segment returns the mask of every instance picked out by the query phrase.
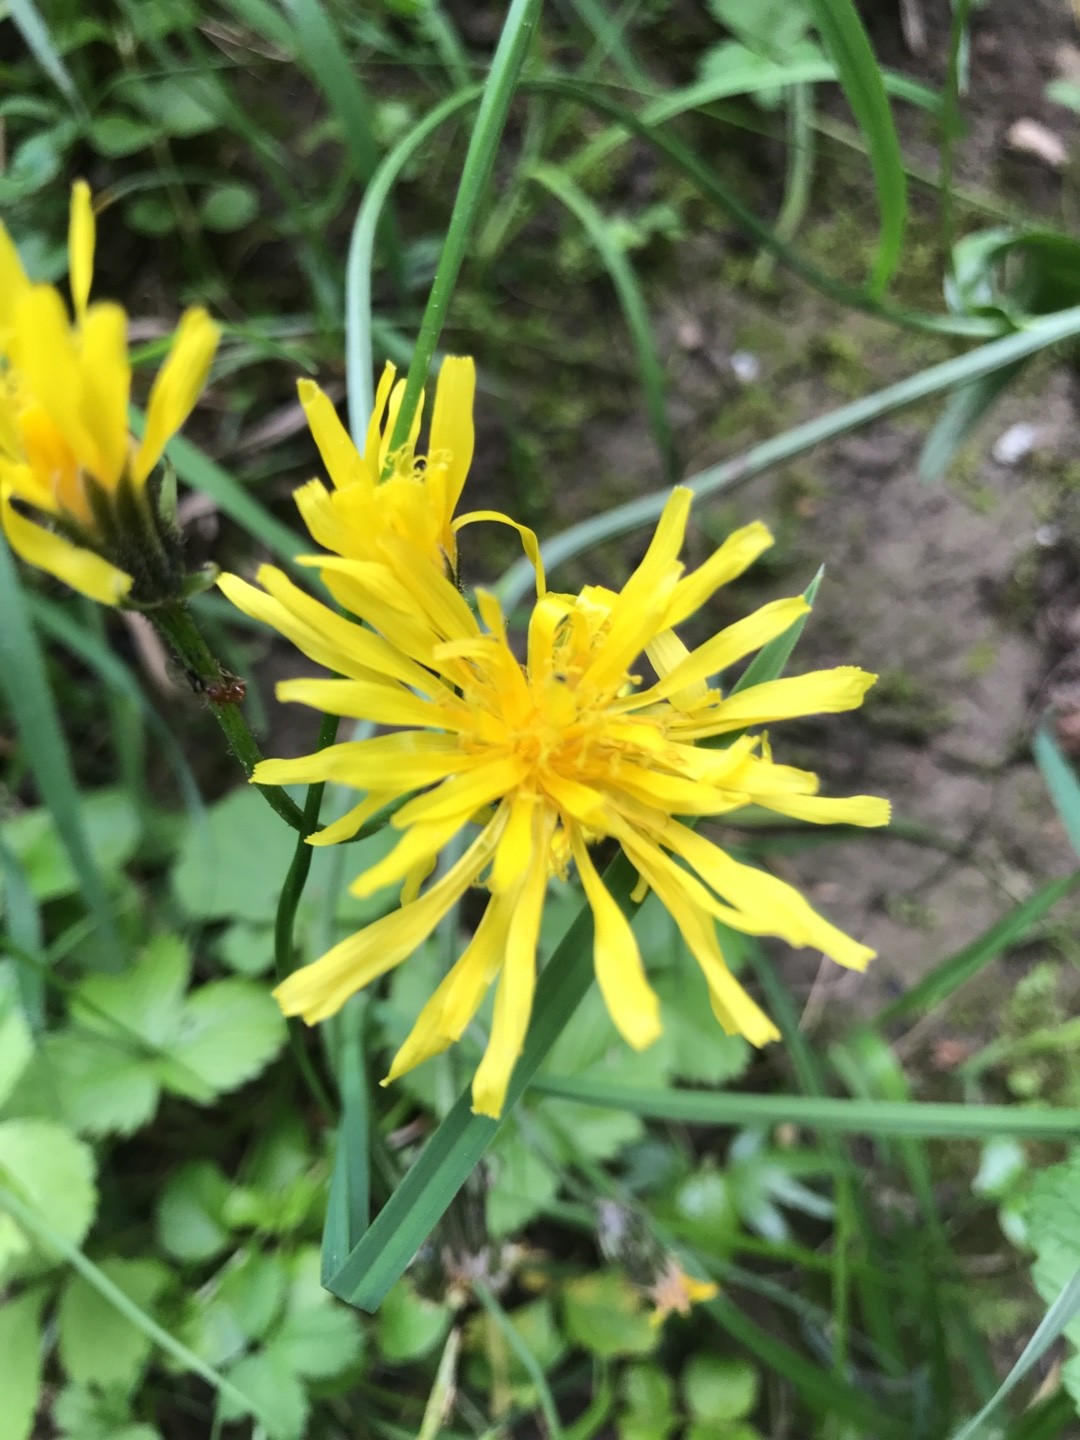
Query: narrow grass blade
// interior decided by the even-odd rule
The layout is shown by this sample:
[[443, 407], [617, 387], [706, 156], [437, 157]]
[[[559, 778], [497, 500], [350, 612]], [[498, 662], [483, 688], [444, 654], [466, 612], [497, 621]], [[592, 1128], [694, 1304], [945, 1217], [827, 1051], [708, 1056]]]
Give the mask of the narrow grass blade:
[[364, 444], [368, 418], [374, 406], [372, 329], [372, 277], [375, 242], [383, 208], [400, 173], [427, 138], [449, 119], [480, 100], [485, 88], [478, 84], [447, 98], [408, 131], [383, 160], [366, 189], [354, 223], [348, 254], [346, 282], [346, 358], [349, 422], [354, 441], [359, 447]]
[[1049, 731], [1044, 728], [1038, 731], [1033, 742], [1033, 754], [1058, 815], [1075, 852], [1080, 856], [1080, 780]]
[[441, 1355], [434, 1382], [425, 1407], [420, 1429], [417, 1433], [416, 1440], [437, 1440], [449, 1434], [444, 1428], [455, 1398], [457, 1366], [461, 1348], [462, 1331], [455, 1325], [449, 1332]]
[[866, 139], [875, 180], [880, 219], [880, 235], [871, 288], [882, 291], [896, 269], [902, 251], [907, 209], [906, 178], [901, 150], [881, 72], [861, 20], [851, 0], [808, 0], [808, 6], [826, 48], [837, 67], [840, 83], [857, 122]]
[[0, 537], [0, 689], [5, 693], [22, 746], [40, 794], [52, 816], [61, 841], [69, 857], [87, 903], [112, 954], [111, 963], [116, 967], [122, 959], [105, 882], [89, 845], [83, 823], [78, 790], [67, 745], [48, 680], [44, 659], [6, 540]]
[[[1021, 359], [1080, 334], [1080, 306], [1067, 309], [1022, 331], [990, 342], [958, 357], [927, 368], [910, 377], [770, 439], [739, 456], [701, 471], [684, 481], [700, 497], [730, 491], [818, 445], [935, 394], [999, 370]], [[614, 508], [565, 530], [540, 547], [548, 574], [554, 567], [608, 539], [619, 536], [657, 520], [670, 493], [666, 487]], [[514, 607], [534, 583], [531, 564], [519, 562], [505, 574], [497, 589], [505, 607]]]
[[350, 63], [347, 51], [341, 38], [319, 0], [282, 0], [283, 7], [294, 22], [298, 57], [323, 91], [343, 132], [351, 169], [359, 181], [367, 182], [378, 163], [379, 151], [372, 126], [372, 105], [365, 89]]
[[951, 1440], [976, 1440], [984, 1426], [1007, 1396], [1032, 1370], [1080, 1312], [1080, 1272], [1077, 1272], [1067, 1283], [1049, 1309], [1026, 1347], [1004, 1381], [982, 1410], [953, 1436]]
[[362, 1050], [365, 1003], [362, 996], [351, 999], [342, 1013], [338, 1068], [338, 1082], [341, 1101], [341, 1117], [322, 1240], [321, 1259], [322, 1282], [327, 1288], [369, 1223], [370, 1189], [370, 1146], [368, 1097]]
[[925, 442], [919, 460], [919, 476], [925, 482], [935, 481], [944, 475], [957, 453], [968, 440], [1004, 391], [1024, 369], [1023, 363], [1007, 367], [957, 388], [949, 397]]
[[550, 1388], [541, 1366], [508, 1316], [488, 1287], [481, 1281], [473, 1281], [472, 1290], [523, 1367], [536, 1389], [540, 1408], [544, 1416], [549, 1440], [564, 1440], [564, 1432]]
[[[358, 1308], [375, 1310], [435, 1226], [496, 1135], [502, 1122], [471, 1114], [469, 1091], [462, 1094], [327, 1288]], [[504, 1117], [524, 1092], [567, 1020], [592, 983], [592, 920], [589, 908], [584, 906], [539, 978], [532, 1021], [526, 1043], [511, 1080], [505, 1104]], [[618, 903], [628, 910], [636, 876], [628, 862], [619, 855], [608, 868], [603, 879]]]
[[[8, 940], [22, 951], [37, 956], [43, 947], [43, 933], [40, 910], [21, 863], [0, 837], [0, 898]], [[39, 1034], [45, 1027], [44, 983], [39, 972], [19, 965], [16, 969], [16, 981], [24, 1013], [33, 1031]]]
[[10, 0], [7, 9], [13, 22], [36, 60], [62, 94], [81, 121], [88, 122], [89, 116], [72, 76], [53, 41], [45, 21], [33, 0]]
[[[166, 1331], [80, 1250], [52, 1228], [38, 1212], [7, 1188], [0, 1190], [0, 1209], [12, 1216], [20, 1225], [43, 1241], [48, 1249], [55, 1251], [74, 1269], [111, 1305], [154, 1344], [167, 1353], [185, 1371], [197, 1375], [246, 1414], [258, 1414], [255, 1404], [219, 1372]], [[272, 1415], [266, 1423], [273, 1424]]]
[[506, 15], [467, 152], [451, 217], [421, 324], [400, 407], [390, 441], [391, 451], [403, 444], [410, 431], [465, 255], [488, 185], [510, 107], [540, 13], [540, 0], [512, 0]]
[[[274, 517], [244, 486], [185, 437], [176, 434], [168, 444], [167, 454], [179, 477], [193, 488], [211, 497], [222, 512], [242, 527], [254, 538], [262, 542], [276, 556], [291, 565], [296, 555], [310, 548], [310, 542], [306, 542], [295, 532]], [[141, 438], [145, 424], [145, 416], [133, 408], [130, 416], [133, 433]]]
[[586, 1081], [547, 1076], [530, 1081], [532, 1091], [597, 1107], [627, 1111], [646, 1118], [694, 1124], [731, 1126], [767, 1126], [786, 1122], [823, 1132], [897, 1136], [980, 1139], [1002, 1135], [1032, 1138], [1080, 1139], [1080, 1109], [1038, 1107], [840, 1099], [820, 1096], [744, 1094], [673, 1089], [649, 1090], [596, 1081]]
[[1013, 945], [1023, 940], [1051, 909], [1080, 886], [1080, 869], [1072, 874], [1050, 882], [1016, 906], [970, 945], [941, 961], [903, 995], [884, 1007], [876, 1016], [875, 1024], [884, 1025], [901, 1018], [931, 1011]]
[[292, 27], [270, 0], [222, 0], [222, 4], [244, 24], [290, 54], [294, 53], [297, 41], [297, 37]]
[[664, 370], [658, 355], [646, 304], [635, 274], [625, 252], [614, 238], [609, 222], [588, 196], [559, 169], [544, 164], [530, 171], [529, 176], [556, 197], [578, 220], [607, 270], [618, 298], [633, 344], [649, 422], [664, 473], [673, 484], [679, 468], [667, 407]]

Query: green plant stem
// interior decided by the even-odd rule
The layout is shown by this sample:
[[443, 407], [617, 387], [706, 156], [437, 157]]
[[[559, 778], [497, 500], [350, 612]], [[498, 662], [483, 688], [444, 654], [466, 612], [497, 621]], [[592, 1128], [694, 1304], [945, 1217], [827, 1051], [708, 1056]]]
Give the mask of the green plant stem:
[[408, 371], [406, 387], [389, 446], [391, 452], [400, 447], [408, 438], [457, 280], [489, 180], [510, 107], [541, 8], [541, 0], [512, 0], [494, 57], [462, 171], [462, 175], [444, 243]]
[[[320, 782], [309, 786], [302, 815], [302, 826], [280, 896], [275, 918], [274, 937], [275, 972], [279, 983], [293, 972], [295, 958], [294, 930], [297, 910], [309, 875], [313, 851], [306, 838], [317, 829], [324, 785]], [[298, 1067], [314, 1098], [332, 1122], [336, 1117], [336, 1107], [314, 1066], [305, 1044], [303, 1024], [293, 1016], [287, 1020], [290, 1042]], [[338, 716], [325, 715], [321, 723], [316, 749], [321, 750], [333, 742], [337, 732]]]
[[[227, 677], [223, 667], [210, 650], [187, 607], [177, 602], [151, 610], [148, 616], [160, 631], [192, 680], [193, 688], [205, 691], [223, 682]], [[262, 755], [239, 706], [234, 703], [220, 703], [208, 697], [210, 708], [224, 733], [230, 748], [249, 778]], [[304, 814], [279, 786], [257, 785], [270, 807], [291, 827], [306, 836], [314, 826], [306, 828]]]
[[474, 1280], [472, 1290], [529, 1376], [536, 1388], [540, 1406], [546, 1422], [549, 1440], [563, 1440], [564, 1434], [552, 1393], [540, 1364], [491, 1291], [481, 1280]]
[[185, 1370], [197, 1375], [246, 1414], [256, 1413], [254, 1403], [226, 1378], [159, 1325], [77, 1247], [56, 1231], [34, 1210], [8, 1189], [0, 1189], [0, 1210], [6, 1211], [22, 1228], [31, 1232], [50, 1249], [56, 1252], [74, 1269], [119, 1313], [169, 1355]]

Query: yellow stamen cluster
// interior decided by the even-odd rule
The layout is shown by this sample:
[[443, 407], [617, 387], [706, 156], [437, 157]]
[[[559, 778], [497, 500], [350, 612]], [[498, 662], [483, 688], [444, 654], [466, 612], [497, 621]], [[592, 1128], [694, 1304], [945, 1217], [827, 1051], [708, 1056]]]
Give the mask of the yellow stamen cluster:
[[[335, 780], [363, 793], [355, 808], [310, 840], [324, 845], [351, 838], [376, 811], [396, 802], [397, 845], [351, 886], [358, 896], [401, 885], [401, 905], [286, 980], [276, 992], [284, 1010], [314, 1022], [336, 1012], [349, 996], [408, 958], [471, 886], [485, 887], [489, 903], [463, 953], [424, 1007], [386, 1077], [391, 1080], [460, 1039], [493, 984], [497, 986], [490, 1037], [472, 1085], [475, 1110], [498, 1116], [531, 1013], [539, 932], [549, 878], [575, 867], [594, 916], [596, 977], [614, 1022], [631, 1046], [646, 1047], [660, 1032], [661, 1016], [632, 928], [607, 888], [589, 852], [599, 839], [613, 840], [669, 911], [706, 976], [714, 1012], [724, 1029], [761, 1046], [778, 1032], [724, 963], [714, 922], [821, 950], [843, 965], [863, 969], [873, 953], [825, 921], [791, 886], [735, 859], [693, 828], [694, 821], [756, 805], [809, 822], [881, 825], [889, 805], [876, 797], [822, 799], [815, 775], [775, 763], [763, 739], [746, 730], [791, 717], [856, 708], [875, 677], [845, 667], [726, 691], [714, 679], [787, 630], [808, 608], [800, 596], [771, 603], [690, 651], [675, 630], [772, 543], [766, 527], [754, 524], [737, 532], [689, 575], [679, 560], [692, 498], [686, 489], [674, 490], [643, 560], [619, 592], [592, 586], [575, 595], [546, 592], [541, 572], [522, 660], [510, 644], [504, 615], [494, 596], [477, 590], [474, 610], [455, 586], [452, 512], [472, 449], [472, 417], [440, 406], [445, 395], [472, 396], [471, 362], [446, 361], [440, 379], [427, 469], [418, 476], [412, 458], [415, 434], [403, 463], [386, 456], [381, 418], [391, 382], [384, 379], [364, 458], [356, 455], [328, 404], [306, 397], [318, 441], [339, 488], [331, 496], [315, 481], [297, 497], [315, 536], [336, 554], [304, 557], [354, 622], [313, 599], [272, 566], [258, 572], [261, 589], [228, 575], [219, 584], [238, 607], [270, 624], [340, 678], [286, 680], [278, 698], [392, 728], [369, 739], [340, 743], [311, 756], [263, 762], [254, 779], [275, 784]], [[460, 832], [467, 842], [457, 858], [428, 883], [441, 853]], [[407, 504], [383, 489], [411, 485]], [[699, 743], [734, 736], [724, 749]], [[641, 679], [646, 657], [657, 678]]]
[[[29, 281], [10, 236], [0, 223], [0, 523], [13, 549], [28, 561], [103, 604], [118, 604], [130, 595], [143, 549], [160, 549], [157, 523], [144, 491], [169, 439], [187, 419], [205, 383], [220, 332], [203, 309], [191, 309], [181, 317], [173, 347], [151, 390], [144, 438], [137, 445], [130, 435], [128, 417], [130, 382], [126, 315], [120, 305], [89, 301], [95, 248], [95, 224], [89, 188], [81, 181], [73, 188], [69, 237], [69, 266], [73, 322], [57, 289]], [[25, 512], [34, 512], [47, 522], [40, 525]]]

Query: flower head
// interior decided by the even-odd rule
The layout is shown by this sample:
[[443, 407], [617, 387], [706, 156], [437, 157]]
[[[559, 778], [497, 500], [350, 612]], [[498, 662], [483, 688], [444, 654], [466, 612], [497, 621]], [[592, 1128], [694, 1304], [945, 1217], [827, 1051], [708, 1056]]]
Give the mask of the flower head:
[[[29, 281], [10, 236], [0, 223], [0, 524], [16, 553], [98, 601], [115, 605], [127, 597], [138, 577], [140, 548], [155, 547], [146, 525], [156, 526], [145, 490], [166, 444], [189, 415], [204, 385], [220, 332], [203, 309], [189, 309], [181, 319], [171, 351], [151, 390], [144, 436], [138, 445], [130, 435], [128, 420], [130, 380], [126, 314], [119, 304], [89, 301], [95, 245], [95, 225], [89, 187], [78, 181], [72, 191], [69, 237], [69, 272], [73, 320], [57, 288]], [[24, 507], [46, 519], [45, 526], [26, 516]]]
[[685, 1317], [689, 1314], [693, 1304], [705, 1302], [716, 1297], [719, 1292], [718, 1284], [688, 1275], [674, 1257], [669, 1257], [666, 1267], [658, 1276], [647, 1292], [655, 1307], [649, 1321], [653, 1327], [660, 1327], [673, 1312]]
[[[399, 555], [406, 567], [421, 561], [455, 572], [457, 553], [454, 515], [473, 455], [474, 433], [472, 416], [476, 369], [471, 358], [449, 357], [443, 361], [438, 378], [426, 458], [416, 454], [423, 409], [420, 405], [405, 443], [391, 452], [390, 447], [405, 387], [392, 364], [387, 364], [380, 380], [362, 454], [357, 450], [325, 393], [311, 380], [301, 379], [298, 389], [310, 428], [334, 488], [330, 491], [316, 478], [294, 493], [301, 514], [315, 540], [341, 557], [386, 564]], [[383, 542], [389, 538], [395, 548], [389, 553]]]
[[[704, 564], [687, 575], [678, 560], [691, 503], [688, 489], [674, 490], [643, 561], [618, 593], [592, 586], [575, 595], [541, 593], [530, 618], [524, 662], [511, 649], [503, 614], [493, 596], [477, 592], [478, 618], [450, 580], [433, 567], [417, 567], [406, 577], [391, 565], [324, 556], [321, 575], [338, 600], [370, 629], [334, 613], [269, 566], [259, 571], [262, 591], [231, 575], [218, 582], [236, 605], [279, 629], [312, 658], [345, 678], [289, 680], [277, 688], [280, 699], [397, 728], [392, 733], [335, 745], [309, 757], [262, 762], [253, 778], [266, 784], [336, 780], [366, 793], [359, 805], [310, 841], [323, 845], [349, 838], [378, 808], [405, 799], [390, 822], [401, 834], [395, 847], [351, 886], [357, 896], [403, 884], [401, 905], [287, 979], [276, 992], [284, 1011], [315, 1022], [337, 1011], [349, 996], [408, 957], [471, 885], [484, 885], [491, 898], [465, 951], [432, 996], [390, 1067], [391, 1080], [459, 1039], [492, 984], [498, 982], [490, 1040], [473, 1082], [474, 1110], [497, 1117], [528, 1025], [535, 983], [537, 942], [549, 877], [576, 868], [593, 913], [595, 974], [614, 1022], [629, 1044], [642, 1049], [660, 1034], [660, 1014], [630, 924], [603, 881], [590, 852], [598, 840], [614, 840], [670, 913], [706, 976], [714, 1011], [723, 1028], [761, 1046], [778, 1032], [726, 966], [713, 922], [819, 949], [844, 965], [862, 969], [873, 954], [818, 915], [796, 891], [771, 875], [739, 862], [691, 827], [696, 818], [729, 814], [751, 803], [808, 821], [879, 825], [888, 820], [888, 804], [874, 797], [821, 799], [814, 774], [773, 763], [765, 739], [740, 732], [789, 717], [857, 708], [874, 677], [854, 668], [821, 671], [726, 693], [709, 681], [788, 629], [808, 607], [800, 597], [773, 602], [689, 651], [673, 631], [772, 542], [761, 524], [738, 531]], [[424, 889], [442, 849], [461, 831], [469, 840], [460, 856]], [[384, 540], [391, 559], [403, 560], [405, 541]], [[638, 674], [646, 654], [659, 678], [646, 682]], [[705, 748], [699, 741], [737, 735], [727, 748]]]

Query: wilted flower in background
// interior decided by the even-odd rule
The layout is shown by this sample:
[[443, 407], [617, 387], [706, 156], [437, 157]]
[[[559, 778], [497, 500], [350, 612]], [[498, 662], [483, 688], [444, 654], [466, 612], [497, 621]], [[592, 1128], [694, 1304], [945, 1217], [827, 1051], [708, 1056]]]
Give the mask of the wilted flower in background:
[[659, 1327], [671, 1314], [688, 1315], [693, 1304], [705, 1302], [716, 1297], [720, 1290], [716, 1283], [699, 1279], [687, 1274], [674, 1257], [669, 1257], [666, 1266], [646, 1292], [655, 1307], [650, 1320], [653, 1327]]
[[[723, 816], [752, 804], [807, 821], [874, 826], [888, 821], [889, 805], [876, 797], [821, 799], [814, 774], [773, 763], [765, 739], [738, 732], [790, 717], [856, 708], [875, 677], [850, 666], [767, 682], [727, 695], [708, 681], [785, 631], [808, 609], [800, 596], [772, 602], [689, 652], [673, 631], [772, 543], [763, 525], [746, 526], [688, 576], [679, 561], [692, 494], [674, 490], [644, 559], [619, 593], [591, 586], [576, 595], [541, 593], [530, 618], [524, 664], [509, 646], [504, 615], [493, 596], [477, 591], [478, 619], [452, 582], [434, 567], [333, 559], [321, 570], [335, 597], [366, 625], [338, 616], [269, 566], [259, 571], [263, 592], [231, 575], [219, 584], [239, 608], [272, 624], [315, 660], [346, 678], [285, 681], [278, 698], [401, 729], [299, 758], [262, 762], [252, 778], [268, 785], [334, 780], [366, 793], [350, 813], [310, 839], [318, 845], [348, 839], [378, 809], [411, 795], [392, 817], [400, 842], [350, 887], [359, 896], [402, 883], [402, 905], [285, 980], [276, 993], [284, 1011], [314, 1022], [336, 1012], [349, 996], [411, 955], [471, 885], [484, 884], [491, 899], [466, 949], [424, 1008], [386, 1078], [395, 1078], [458, 1040], [497, 979], [491, 1036], [472, 1085], [475, 1111], [497, 1117], [528, 1026], [535, 984], [537, 943], [548, 881], [575, 864], [595, 920], [595, 973], [612, 1019], [629, 1044], [642, 1049], [661, 1033], [660, 1014], [630, 924], [605, 885], [589, 852], [596, 841], [613, 839], [672, 916], [705, 975], [715, 1013], [723, 1028], [761, 1046], [778, 1032], [726, 966], [713, 922], [814, 947], [844, 965], [862, 969], [874, 953], [837, 930], [782, 880], [738, 861], [677, 817]], [[422, 888], [444, 847], [469, 828], [464, 852], [426, 890]], [[646, 653], [660, 678], [644, 684], [634, 669]], [[383, 537], [391, 563], [406, 559], [405, 541]], [[706, 748], [697, 742], [737, 734], [727, 748]]]
[[[130, 434], [128, 418], [130, 371], [125, 310], [112, 302], [89, 303], [95, 248], [95, 224], [88, 185], [78, 181], [72, 191], [69, 238], [69, 266], [73, 321], [57, 288], [28, 280], [11, 238], [0, 223], [0, 522], [13, 549], [24, 559], [101, 603], [155, 601], [180, 586], [179, 556], [168, 515], [163, 520], [146, 488], [168, 440], [184, 424], [204, 386], [220, 333], [204, 309], [189, 309], [181, 318], [171, 350], [151, 389], [144, 437], [138, 444]], [[45, 521], [43, 525], [22, 512], [24, 506]]]

